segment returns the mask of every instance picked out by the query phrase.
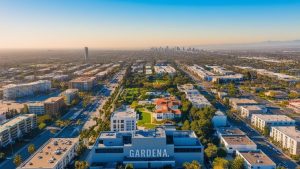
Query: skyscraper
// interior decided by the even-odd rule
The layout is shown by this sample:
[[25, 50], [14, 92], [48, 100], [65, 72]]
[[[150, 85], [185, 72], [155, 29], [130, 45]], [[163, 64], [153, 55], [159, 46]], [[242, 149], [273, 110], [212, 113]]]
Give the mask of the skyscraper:
[[84, 56], [85, 62], [88, 58], [88, 47], [84, 47]]

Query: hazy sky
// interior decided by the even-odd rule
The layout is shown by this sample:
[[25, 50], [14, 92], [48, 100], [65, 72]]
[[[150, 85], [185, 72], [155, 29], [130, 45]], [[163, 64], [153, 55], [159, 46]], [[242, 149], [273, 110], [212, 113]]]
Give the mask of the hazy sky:
[[180, 0], [79, 0], [0, 0], [0, 48], [76, 48], [86, 46], [93, 48], [139, 48], [155, 46], [176, 45], [184, 46], [210, 44], [241, 43], [257, 42], [271, 40], [289, 40], [300, 39], [300, 0]]

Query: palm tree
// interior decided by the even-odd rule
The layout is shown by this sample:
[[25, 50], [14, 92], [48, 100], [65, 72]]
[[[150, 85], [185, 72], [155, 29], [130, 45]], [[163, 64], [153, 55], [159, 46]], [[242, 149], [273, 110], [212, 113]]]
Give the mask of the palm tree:
[[30, 144], [28, 147], [28, 152], [31, 154], [33, 154], [35, 150], [35, 148], [34, 144]]
[[89, 166], [87, 161], [75, 161], [75, 169], [87, 169], [88, 167]]
[[21, 155], [17, 154], [14, 158], [13, 163], [17, 166], [18, 166], [22, 163], [22, 159]]

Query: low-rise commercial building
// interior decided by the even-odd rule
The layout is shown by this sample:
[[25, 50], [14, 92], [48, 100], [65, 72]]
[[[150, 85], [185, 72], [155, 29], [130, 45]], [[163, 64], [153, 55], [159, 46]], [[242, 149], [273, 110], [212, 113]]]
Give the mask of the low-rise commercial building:
[[87, 91], [92, 90], [92, 88], [96, 86], [97, 80], [96, 82], [96, 77], [79, 77], [75, 79], [74, 79], [69, 82], [69, 88], [77, 89], [81, 91]]
[[92, 169], [101, 168], [108, 168], [106, 167], [117, 163], [126, 164], [133, 164], [134, 168], [162, 168], [166, 166], [178, 167], [182, 167], [183, 163], [195, 160], [202, 164], [204, 158], [202, 145], [193, 131], [178, 131], [173, 128], [171, 129], [164, 127], [159, 127], [152, 130], [139, 130], [135, 132], [102, 132], [94, 145], [89, 155], [90, 167]]
[[175, 68], [173, 68], [173, 67], [169, 65], [165, 66], [156, 66], [158, 65], [154, 66], [154, 69], [155, 73], [160, 74], [165, 74], [174, 75], [176, 72]]
[[184, 85], [178, 86], [178, 90], [185, 93], [187, 99], [191, 102], [194, 107], [199, 108], [205, 108], [203, 107], [211, 106], [211, 104], [197, 89], [196, 90], [192, 84], [186, 84]]
[[239, 106], [254, 105], [261, 105], [256, 101], [251, 99], [243, 98], [230, 98], [229, 101], [230, 106], [235, 110], [241, 110], [239, 108], [241, 107]]
[[226, 135], [222, 135], [221, 138], [221, 143], [224, 144], [225, 150], [226, 148], [227, 153], [235, 153], [237, 151], [246, 151], [255, 150], [257, 149], [257, 145], [248, 137], [245, 135], [234, 136]]
[[10, 143], [14, 142], [16, 139], [21, 137], [25, 134], [30, 132], [37, 127], [37, 119], [35, 114], [24, 114], [19, 116], [18, 116], [0, 125], [0, 146], [3, 147], [7, 146]]
[[243, 106], [239, 106], [241, 117], [249, 119], [251, 119], [252, 114], [262, 114], [267, 112], [267, 108], [263, 106], [259, 105], [241, 105]]
[[287, 149], [288, 149], [289, 153], [293, 155], [299, 155], [300, 153], [300, 131], [298, 130], [293, 126], [287, 126], [289, 127], [283, 126], [279, 126], [281, 127], [272, 127], [271, 130], [270, 135], [274, 141], [279, 142], [282, 148]]
[[265, 127], [267, 127], [269, 128], [273, 126], [294, 126], [296, 121], [287, 116], [283, 115], [276, 115], [258, 114], [253, 114], [251, 120], [251, 124], [257, 128], [261, 130], [264, 130]]
[[217, 127], [223, 127], [227, 125], [227, 116], [222, 112], [218, 110], [219, 111], [215, 112], [215, 114], [213, 118], [212, 119], [213, 126], [216, 128]]
[[136, 124], [137, 118], [138, 120], [138, 114], [135, 112], [136, 111], [128, 106], [123, 106], [123, 107], [117, 110], [112, 113], [110, 121], [110, 125], [111, 131], [135, 131], [137, 127]]
[[51, 116], [56, 116], [56, 117], [60, 115], [61, 114], [64, 107], [65, 106], [64, 99], [63, 97], [51, 97], [44, 101], [45, 113], [50, 115]]
[[41, 115], [45, 113], [45, 109], [44, 104], [43, 102], [37, 102], [35, 103], [31, 103], [27, 104], [29, 112], [29, 113], [39, 115]]
[[51, 81], [47, 80], [40, 80], [38, 81], [29, 83], [19, 84], [11, 84], [4, 86], [3, 87], [3, 98], [9, 100], [27, 96], [30, 96], [40, 92], [46, 92], [50, 90], [51, 88]]
[[276, 164], [263, 152], [260, 150], [252, 150], [250, 151], [237, 151], [237, 156], [241, 157], [244, 161], [244, 164], [245, 168], [250, 169], [274, 169], [276, 168]]
[[76, 151], [78, 147], [79, 143], [79, 138], [51, 138], [31, 156], [18, 167], [17, 169], [39, 169], [43, 168], [48, 169], [63, 169], [72, 161], [76, 154]]
[[223, 136], [243, 136], [246, 134], [238, 128], [236, 127], [218, 127], [216, 130], [217, 135], [220, 139]]

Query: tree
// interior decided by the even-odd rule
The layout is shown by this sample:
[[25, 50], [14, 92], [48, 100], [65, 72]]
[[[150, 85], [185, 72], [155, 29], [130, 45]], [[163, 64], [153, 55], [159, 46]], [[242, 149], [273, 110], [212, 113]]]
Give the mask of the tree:
[[35, 148], [34, 144], [30, 144], [28, 147], [28, 152], [31, 154], [33, 154], [35, 150]]
[[189, 130], [190, 128], [190, 124], [188, 120], [185, 120], [181, 129], [184, 130]]
[[202, 168], [198, 161], [194, 160], [190, 163], [189, 162], [185, 162], [183, 165], [183, 167], [186, 169], [201, 169]]
[[134, 168], [133, 164], [129, 163], [130, 164], [126, 164], [125, 169], [134, 169]]
[[6, 159], [5, 158], [5, 153], [4, 152], [0, 152], [0, 160]]
[[220, 147], [219, 147], [217, 151], [217, 156], [220, 157], [226, 157], [227, 156], [227, 152], [224, 148]]
[[232, 162], [230, 169], [245, 169], [244, 162], [244, 161], [241, 157], [237, 156]]
[[270, 135], [270, 128], [266, 126], [265, 126], [263, 131], [263, 135], [267, 137], [268, 136]]
[[17, 154], [14, 158], [13, 162], [17, 167], [22, 163], [22, 159], [21, 155]]
[[29, 113], [28, 105], [26, 104], [23, 105], [25, 106], [21, 109], [21, 113], [27, 114], [28, 113]]
[[75, 161], [75, 169], [87, 169], [89, 166], [88, 162], [84, 161]]
[[44, 123], [40, 123], [38, 127], [40, 130], [44, 129], [46, 126], [46, 124]]
[[217, 155], [217, 150], [218, 150], [216, 145], [212, 144], [213, 143], [208, 143], [208, 145], [206, 149], [204, 151], [206, 156], [210, 159], [215, 158]]
[[219, 157], [218, 157], [214, 159], [213, 164], [213, 169], [228, 169], [229, 167], [229, 161], [226, 160], [226, 159]]

